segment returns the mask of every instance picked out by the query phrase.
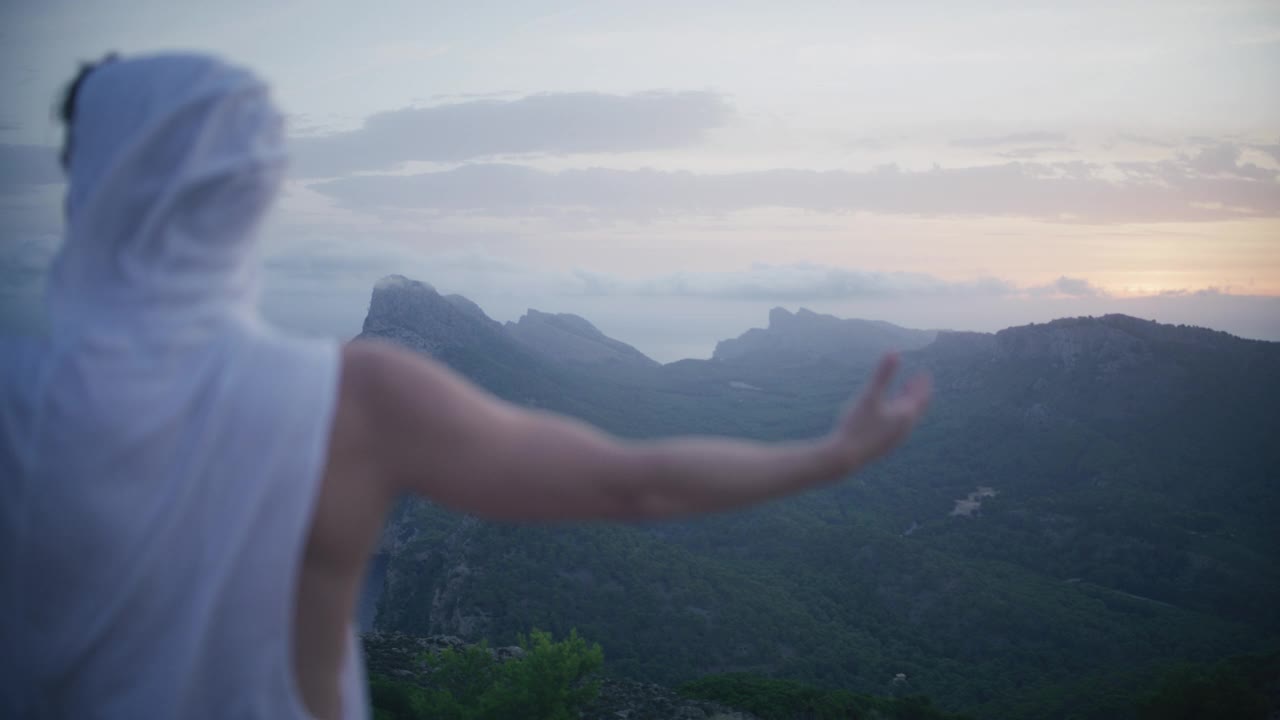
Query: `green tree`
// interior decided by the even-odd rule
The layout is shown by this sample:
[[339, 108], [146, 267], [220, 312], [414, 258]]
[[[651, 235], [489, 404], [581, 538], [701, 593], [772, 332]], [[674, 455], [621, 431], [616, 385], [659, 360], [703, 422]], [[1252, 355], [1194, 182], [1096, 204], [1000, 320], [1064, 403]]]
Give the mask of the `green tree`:
[[520, 636], [520, 644], [525, 652], [524, 658], [501, 665], [503, 678], [489, 698], [493, 718], [525, 717], [549, 720], [569, 720], [577, 717], [577, 709], [595, 698], [599, 690], [599, 682], [586, 680], [603, 664], [603, 652], [599, 644], [587, 643], [574, 629], [564, 641], [554, 642], [551, 634], [534, 629], [529, 636]]
[[556, 642], [551, 634], [535, 629], [527, 636], [519, 636], [523, 657], [500, 661], [485, 643], [441, 652], [423, 657], [431, 671], [427, 688], [382, 677], [371, 677], [371, 698], [376, 720], [500, 720], [515, 717], [537, 720], [570, 720], [577, 718], [579, 709], [598, 695], [599, 683], [588, 678], [603, 665], [603, 652], [598, 644], [588, 643], [574, 629], [565, 640]]

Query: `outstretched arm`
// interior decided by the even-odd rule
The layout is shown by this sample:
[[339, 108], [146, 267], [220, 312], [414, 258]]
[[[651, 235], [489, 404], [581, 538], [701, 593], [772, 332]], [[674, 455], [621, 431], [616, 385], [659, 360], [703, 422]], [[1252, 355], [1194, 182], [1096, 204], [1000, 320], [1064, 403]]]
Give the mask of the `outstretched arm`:
[[620, 440], [581, 422], [558, 415], [520, 408], [496, 399], [432, 361], [383, 343], [352, 343], [345, 352], [346, 371], [359, 386], [378, 471], [394, 491], [413, 491], [453, 508], [493, 519], [649, 519], [728, 509], [792, 493], [840, 478], [888, 451], [905, 438], [926, 407], [930, 391], [927, 379], [916, 378], [894, 399], [886, 395], [899, 360], [891, 354], [882, 361], [869, 384], [826, 437], [804, 442], [767, 443], [717, 438], [686, 437], [647, 441]]

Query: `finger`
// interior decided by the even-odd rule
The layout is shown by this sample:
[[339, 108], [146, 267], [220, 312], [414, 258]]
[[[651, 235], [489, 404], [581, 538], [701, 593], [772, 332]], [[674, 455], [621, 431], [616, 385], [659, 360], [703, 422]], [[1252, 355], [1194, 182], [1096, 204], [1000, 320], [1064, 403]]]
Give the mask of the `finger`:
[[920, 415], [928, 405], [932, 392], [932, 381], [930, 376], [926, 374], [919, 374], [911, 378], [906, 382], [900, 395], [894, 400], [894, 409], [913, 415]]
[[867, 390], [867, 396], [875, 398], [883, 396], [897, 370], [900, 361], [897, 353], [887, 353], [882, 358], [873, 375]]

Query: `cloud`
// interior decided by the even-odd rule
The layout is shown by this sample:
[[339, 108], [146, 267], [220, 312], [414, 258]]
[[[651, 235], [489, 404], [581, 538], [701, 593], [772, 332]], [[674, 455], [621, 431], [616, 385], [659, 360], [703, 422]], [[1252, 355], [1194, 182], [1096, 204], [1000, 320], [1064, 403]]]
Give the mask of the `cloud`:
[[0, 144], [0, 192], [12, 192], [27, 189], [33, 186], [62, 183], [64, 179], [57, 157], [58, 151], [53, 147], [34, 145]]
[[982, 278], [966, 281], [947, 281], [925, 273], [868, 271], [810, 264], [782, 265], [757, 264], [746, 270], [721, 272], [681, 272], [643, 279], [630, 279], [578, 269], [565, 280], [565, 292], [570, 295], [659, 297], [772, 302], [803, 302], [860, 299], [998, 297], [1015, 295], [1023, 292], [1012, 283], [996, 278]]
[[1077, 298], [1093, 298], [1110, 297], [1107, 292], [1084, 279], [1065, 276], [1060, 276], [1056, 281], [1045, 285], [1029, 287], [1025, 292], [1029, 295], [1035, 297], [1042, 297], [1051, 296]]
[[1264, 145], [1256, 145], [1250, 146], [1254, 149], [1265, 153], [1278, 163], [1280, 163], [1280, 143]]
[[877, 151], [886, 149], [892, 144], [888, 139], [872, 137], [862, 137], [850, 141], [845, 144], [845, 148], [851, 151]]
[[708, 92], [649, 92], [623, 96], [585, 92], [534, 95], [514, 100], [482, 100], [386, 112], [371, 116], [358, 130], [293, 140], [294, 174], [300, 177], [334, 177], [354, 172], [393, 169], [408, 161], [458, 162], [483, 157], [513, 154], [612, 153], [684, 147], [698, 142], [708, 130], [724, 125], [732, 114], [723, 96]]
[[1010, 162], [1005, 164], [911, 171], [890, 164], [865, 172], [778, 169], [726, 174], [592, 168], [550, 172], [512, 164], [480, 164], [414, 175], [367, 175], [317, 183], [310, 187], [355, 209], [414, 208], [446, 213], [543, 214], [555, 209], [578, 208], [615, 216], [712, 215], [759, 207], [780, 207], [829, 212], [864, 211], [876, 213], [929, 216], [1009, 216], [1073, 222], [1112, 223], [1221, 220], [1248, 217], [1280, 217], [1280, 186], [1275, 180], [1277, 173], [1209, 153], [1157, 162], [1129, 162], [1106, 166], [1082, 162]]
[[407, 247], [370, 241], [317, 241], [310, 238], [291, 242], [278, 242], [269, 247], [264, 263], [265, 271], [283, 282], [317, 283], [333, 285], [356, 283], [362, 287], [371, 281], [389, 274], [416, 274], [434, 277], [491, 275], [503, 273], [518, 274], [528, 270], [506, 259], [474, 249], [467, 249], [423, 255]]
[[1100, 289], [1084, 279], [1062, 276], [1052, 285], [1060, 294], [1078, 297], [1094, 297], [1106, 294]]
[[977, 148], [1032, 144], [1066, 144], [1069, 140], [1064, 133], [1037, 131], [996, 136], [956, 139], [951, 141], [951, 146]]
[[1176, 147], [1176, 143], [1146, 136], [1128, 133], [1120, 133], [1115, 136], [1115, 140], [1135, 145], [1164, 148], [1171, 148]]
[[1069, 146], [1033, 146], [1027, 147], [1015, 148], [1007, 151], [997, 152], [996, 155], [1004, 158], [1017, 160], [1032, 159], [1045, 154], [1063, 154], [1076, 152], [1074, 148]]
[[[718, 316], [757, 325], [769, 305], [802, 306], [839, 316], [885, 320], [909, 327], [993, 331], [1006, 327], [1062, 317], [1123, 313], [1168, 323], [1185, 323], [1224, 330], [1243, 337], [1280, 340], [1280, 297], [1238, 295], [1211, 288], [1141, 297], [1119, 297], [1106, 292], [1086, 280], [1064, 276], [1043, 286], [1021, 287], [997, 277], [957, 282], [917, 273], [891, 272], [884, 273], [822, 266], [757, 266], [745, 270], [719, 273], [679, 273], [639, 280], [582, 271], [575, 273], [577, 290], [555, 304], [563, 311], [579, 313], [597, 323], [608, 319], [619, 331], [614, 335], [665, 361], [708, 353], [715, 340], [741, 332], [726, 321], [724, 329], [708, 331], [701, 339], [703, 350], [694, 339], [683, 341], [678, 348], [668, 336], [688, 316], [709, 320]], [[656, 312], [667, 318], [660, 333], [645, 330]], [[626, 313], [628, 323], [613, 323], [605, 312]]]
[[1260, 167], [1252, 163], [1239, 164], [1243, 150], [1238, 146], [1226, 143], [1219, 143], [1211, 146], [1202, 147], [1195, 155], [1185, 159], [1187, 164], [1192, 169], [1204, 175], [1220, 175], [1240, 177], [1263, 181], [1273, 180], [1278, 173]]

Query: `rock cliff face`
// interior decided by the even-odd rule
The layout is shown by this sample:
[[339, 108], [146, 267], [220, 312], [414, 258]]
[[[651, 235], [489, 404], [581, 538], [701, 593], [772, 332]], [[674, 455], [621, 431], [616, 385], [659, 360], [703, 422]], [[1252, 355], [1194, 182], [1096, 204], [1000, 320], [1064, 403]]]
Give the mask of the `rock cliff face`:
[[461, 295], [442, 296], [428, 284], [398, 276], [387, 276], [375, 286], [360, 337], [390, 340], [442, 362], [504, 399], [518, 404], [569, 412], [578, 409], [564, 394], [564, 374], [556, 368], [553, 360], [533, 351], [510, 336], [501, 324], [491, 319], [476, 305]]
[[516, 363], [526, 370], [544, 370], [548, 367], [597, 370], [614, 379], [633, 376], [652, 379], [652, 373], [661, 370], [673, 377], [720, 373], [714, 367], [735, 368], [744, 371], [787, 369], [813, 364], [864, 365], [888, 350], [910, 351], [931, 344], [938, 333], [899, 327], [885, 322], [836, 318], [801, 309], [794, 313], [778, 307], [770, 312], [768, 328], [749, 330], [740, 337], [719, 342], [710, 365], [702, 361], [687, 361], [664, 367], [628, 344], [609, 337], [580, 315], [553, 314], [531, 309], [516, 322], [501, 324], [488, 317], [480, 307], [461, 295], [442, 296], [429, 284], [393, 275], [380, 280], [374, 289], [361, 336], [389, 339], [452, 364], [465, 372], [477, 366], [497, 363], [514, 372]]
[[770, 311], [768, 329], [755, 328], [734, 339], [721, 341], [714, 350], [713, 359], [731, 364], [792, 366], [822, 360], [851, 363], [859, 363], [889, 350], [913, 350], [926, 346], [934, 340], [936, 332], [907, 329], [885, 322], [854, 319], [841, 319], [802, 308], [793, 314], [779, 306]]
[[603, 364], [643, 367], [654, 367], [658, 364], [630, 345], [608, 337], [584, 318], [571, 314], [550, 314], [531, 309], [517, 322], [508, 322], [505, 327], [512, 337], [532, 350], [561, 362], [586, 365]]
[[494, 329], [498, 329], [500, 324], [488, 317], [481, 307], [466, 297], [458, 294], [443, 296], [443, 299], [465, 314]]
[[362, 330], [362, 336], [375, 336], [395, 340], [413, 349], [433, 355], [439, 355], [451, 349], [489, 346], [502, 337], [501, 326], [486, 316], [480, 308], [461, 296], [443, 297], [429, 284], [394, 275], [381, 279], [374, 288], [369, 309]]
[[416, 577], [402, 575], [396, 563], [383, 563], [381, 585], [389, 595], [413, 599], [408, 602], [396, 602], [381, 608], [377, 616], [379, 626], [401, 627], [410, 624], [408, 616], [426, 618], [426, 624], [418, 624], [422, 632], [443, 636], [487, 637], [491, 632], [491, 618], [485, 610], [471, 600], [469, 583], [476, 572], [484, 573], [484, 568], [473, 568], [470, 558], [470, 545], [479, 521], [470, 517], [462, 517], [446, 531], [437, 533], [428, 538], [420, 537], [423, 526], [419, 513], [427, 510], [425, 501], [405, 498], [385, 526], [378, 557], [412, 556], [414, 568], [424, 569], [438, 580], [428, 592], [418, 586]]

